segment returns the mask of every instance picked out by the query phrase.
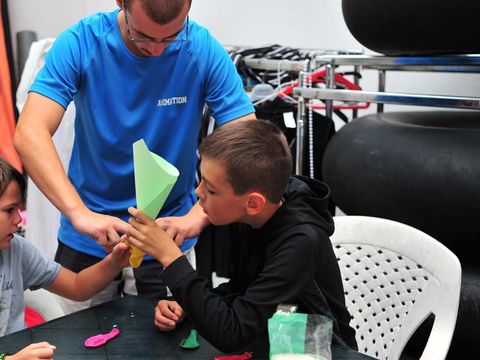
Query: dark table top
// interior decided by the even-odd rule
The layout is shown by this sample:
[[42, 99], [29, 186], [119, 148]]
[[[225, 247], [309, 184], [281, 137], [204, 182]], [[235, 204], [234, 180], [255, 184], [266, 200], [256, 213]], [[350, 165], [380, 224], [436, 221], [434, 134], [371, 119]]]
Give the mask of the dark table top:
[[[175, 331], [169, 332], [161, 332], [154, 327], [154, 302], [148, 299], [134, 296], [128, 296], [118, 300], [100, 305], [75, 313], [58, 318], [35, 327], [29, 328], [0, 338], [0, 352], [14, 353], [33, 342], [47, 341], [56, 346], [54, 358], [58, 360], [74, 360], [78, 359], [101, 360], [140, 359], [144, 360], [157, 359], [207, 359], [212, 360], [216, 356], [226, 355], [211, 345], [199, 335], [200, 348], [193, 350], [184, 350], [179, 345], [180, 341], [188, 336], [192, 326], [186, 321], [179, 325]], [[109, 332], [115, 325], [120, 329], [120, 335], [103, 346], [95, 349], [84, 347], [84, 341], [90, 336]], [[337, 360], [367, 360], [372, 358], [360, 353], [332, 345], [332, 359]], [[254, 359], [268, 359], [268, 346], [253, 345], [253, 348], [247, 348], [235, 354], [241, 354], [245, 351], [252, 351]]]

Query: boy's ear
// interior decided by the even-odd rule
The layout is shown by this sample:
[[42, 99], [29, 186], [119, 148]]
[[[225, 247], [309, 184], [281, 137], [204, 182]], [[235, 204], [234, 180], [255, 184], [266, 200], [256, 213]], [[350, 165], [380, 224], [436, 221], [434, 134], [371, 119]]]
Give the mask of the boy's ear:
[[246, 208], [247, 213], [250, 217], [256, 215], [262, 211], [266, 203], [266, 199], [265, 196], [257, 192], [253, 192], [248, 195], [248, 196]]

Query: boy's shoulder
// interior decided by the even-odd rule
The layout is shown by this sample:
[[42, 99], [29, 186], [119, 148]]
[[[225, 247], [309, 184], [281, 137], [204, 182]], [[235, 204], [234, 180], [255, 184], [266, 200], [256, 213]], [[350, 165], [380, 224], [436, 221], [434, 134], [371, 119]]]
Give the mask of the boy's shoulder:
[[27, 288], [35, 289], [49, 284], [59, 272], [60, 265], [53, 260], [44, 255], [32, 242], [25, 239], [21, 236], [15, 233], [8, 251], [10, 251], [4, 255], [6, 255], [5, 261], [10, 268], [18, 270], [23, 282], [23, 285]]
[[39, 254], [41, 252], [29, 241], [28, 241], [22, 236], [18, 234], [14, 234], [14, 236], [10, 244], [9, 251], [15, 258], [19, 260], [23, 257], [28, 257]]
[[315, 229], [321, 228], [324, 232], [325, 230], [330, 236], [333, 232], [333, 219], [328, 209], [329, 204], [330, 190], [326, 184], [318, 180], [301, 176], [292, 176], [289, 181], [288, 187], [285, 193], [284, 210], [278, 214], [281, 222], [283, 223], [282, 227], [290, 225], [298, 229], [306, 229], [310, 228]]
[[6, 267], [10, 268], [18, 266], [14, 264], [18, 264], [23, 263], [24, 256], [28, 255], [28, 251], [25, 251], [24, 245], [25, 241], [22, 236], [15, 234], [13, 238], [10, 242], [10, 246], [6, 249], [2, 249], [0, 255], [2, 259], [2, 267]]

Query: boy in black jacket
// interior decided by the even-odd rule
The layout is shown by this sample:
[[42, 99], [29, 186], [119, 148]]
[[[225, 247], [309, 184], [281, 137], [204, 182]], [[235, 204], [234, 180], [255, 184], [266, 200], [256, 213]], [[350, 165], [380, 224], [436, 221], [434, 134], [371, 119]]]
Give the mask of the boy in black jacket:
[[156, 305], [155, 324], [162, 331], [173, 330], [186, 314], [200, 334], [216, 347], [225, 352], [233, 352], [243, 348], [259, 336], [267, 336], [267, 322], [279, 304], [297, 304], [299, 312], [328, 315], [333, 321], [334, 341], [356, 349], [354, 330], [349, 326], [350, 316], [345, 306], [343, 287], [339, 269], [329, 237], [334, 231], [333, 219], [327, 209], [329, 190], [325, 184], [305, 177], [291, 177], [292, 159], [286, 139], [280, 130], [272, 124], [262, 120], [249, 120], [226, 124], [216, 130], [204, 140], [200, 147], [202, 180], [196, 190], [200, 204], [214, 226], [232, 224], [235, 241], [230, 281], [211, 290], [206, 279], [199, 276], [172, 240], [158, 225], [134, 208], [128, 209], [131, 215], [128, 241], [161, 262], [165, 269], [161, 275], [177, 301], [162, 300]]

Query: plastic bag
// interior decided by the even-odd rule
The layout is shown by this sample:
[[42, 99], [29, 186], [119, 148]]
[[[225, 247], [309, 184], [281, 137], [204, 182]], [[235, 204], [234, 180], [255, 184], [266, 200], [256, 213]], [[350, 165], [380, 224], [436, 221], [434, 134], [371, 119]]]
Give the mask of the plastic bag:
[[332, 320], [328, 317], [316, 314], [305, 314], [295, 312], [297, 307], [289, 305], [280, 305], [276, 313], [268, 320], [268, 327], [270, 346], [270, 359], [273, 360], [331, 360]]

